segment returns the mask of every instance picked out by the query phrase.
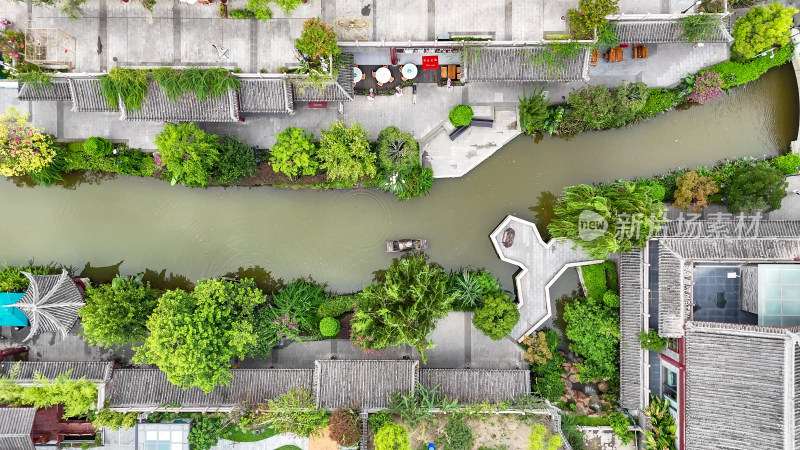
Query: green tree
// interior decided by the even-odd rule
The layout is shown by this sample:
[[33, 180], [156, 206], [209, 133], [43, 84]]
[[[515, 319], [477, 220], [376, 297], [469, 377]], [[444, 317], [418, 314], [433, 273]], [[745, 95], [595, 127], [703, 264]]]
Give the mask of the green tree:
[[141, 282], [142, 276], [134, 277], [122, 277], [118, 275], [110, 284], [102, 284], [98, 286], [89, 286], [86, 291], [86, 305], [78, 311], [83, 328], [82, 337], [92, 345], [99, 345], [107, 348], [133, 344], [146, 338], [147, 332], [146, 324], [147, 318], [155, 308], [157, 304], [158, 291]]
[[[567, 187], [554, 207], [555, 219], [547, 226], [551, 236], [568, 238], [585, 249], [591, 257], [603, 260], [608, 253], [627, 252], [634, 247], [643, 247], [652, 235], [660, 229], [664, 208], [663, 204], [653, 198], [650, 185], [621, 182], [616, 184], [595, 186], [583, 185]], [[588, 234], [580, 228], [581, 221], [589, 219], [601, 227], [608, 225], [604, 230]]]
[[272, 17], [273, 13], [269, 6], [270, 0], [247, 0], [246, 10], [251, 11], [256, 19], [263, 21], [269, 21]]
[[419, 144], [411, 134], [403, 132], [396, 127], [390, 126], [381, 131], [378, 136], [377, 145], [378, 164], [384, 172], [393, 172], [414, 166], [419, 164]]
[[786, 196], [786, 189], [788, 185], [783, 174], [778, 168], [765, 164], [758, 164], [750, 166], [742, 166], [737, 168], [730, 178], [724, 191], [728, 210], [733, 213], [743, 212], [748, 213], [753, 213], [757, 211], [769, 212], [780, 208], [782, 199]]
[[516, 305], [509, 299], [506, 294], [487, 297], [483, 299], [481, 308], [476, 311], [472, 319], [473, 325], [487, 336], [494, 340], [499, 340], [508, 335], [519, 320], [520, 315]]
[[403, 425], [396, 424], [392, 422], [388, 422], [381, 427], [376, 434], [374, 440], [375, 450], [411, 450], [407, 430]]
[[222, 423], [222, 418], [216, 415], [202, 414], [192, 422], [190, 431], [187, 439], [192, 450], [208, 450], [217, 444]]
[[626, 416], [618, 412], [614, 412], [608, 416], [610, 425], [615, 433], [620, 439], [622, 444], [626, 445], [632, 441], [634, 437], [633, 432], [629, 430], [630, 422]]
[[619, 373], [619, 345], [620, 333], [619, 310], [605, 304], [602, 299], [584, 298], [577, 298], [565, 304], [564, 317], [566, 324], [565, 334], [571, 342], [570, 349], [576, 354], [584, 358], [584, 362], [577, 365], [579, 369], [579, 377], [582, 381], [609, 380], [615, 385], [618, 381]]
[[101, 428], [105, 427], [111, 430], [129, 429], [135, 426], [138, 422], [139, 412], [123, 413], [106, 408], [94, 415], [92, 419], [92, 426], [99, 430]]
[[305, 130], [294, 127], [289, 127], [277, 135], [277, 142], [270, 150], [270, 157], [269, 161], [274, 171], [282, 173], [290, 177], [294, 177], [298, 175], [311, 176], [316, 174], [319, 164], [316, 158], [316, 147], [313, 142], [313, 135]]
[[423, 351], [435, 345], [427, 338], [435, 327], [436, 321], [446, 316], [450, 309], [453, 296], [447, 292], [448, 277], [440, 267], [428, 264], [425, 254], [415, 254], [398, 260], [389, 267], [382, 282], [366, 286], [358, 300], [355, 313], [351, 323], [351, 337], [356, 345], [368, 351], [377, 351], [406, 344], [416, 347], [424, 363], [427, 359]]
[[734, 41], [732, 50], [744, 58], [754, 58], [757, 54], [768, 50], [774, 46], [783, 46], [789, 44], [790, 33], [793, 22], [793, 16], [799, 10], [789, 7], [784, 7], [777, 2], [766, 6], [757, 6], [750, 9], [747, 14], [736, 21], [733, 28], [733, 35]]
[[220, 159], [218, 135], [208, 134], [197, 128], [193, 122], [185, 122], [177, 125], [166, 122], [164, 130], [155, 136], [155, 143], [161, 155], [161, 161], [167, 166], [164, 170], [165, 175], [171, 178], [173, 184], [177, 182], [190, 186], [206, 187], [211, 179], [213, 171]]
[[300, 38], [295, 40], [295, 46], [307, 59], [318, 64], [323, 60], [341, 53], [341, 49], [338, 45], [338, 38], [336, 33], [332, 27], [319, 18], [311, 18], [304, 22], [303, 29]]
[[237, 282], [214, 280], [201, 280], [191, 293], [178, 289], [165, 292], [159, 299], [158, 305], [147, 321], [147, 327], [150, 333], [142, 345], [135, 348], [134, 361], [138, 364], [155, 364], [164, 372], [171, 383], [185, 388], [198, 387], [208, 393], [219, 385], [227, 385], [231, 379], [230, 360], [234, 357], [244, 358], [254, 351], [257, 339], [252, 322], [255, 307], [266, 302], [266, 298], [250, 278]]
[[577, 9], [568, 9], [568, 18], [570, 30], [574, 38], [579, 39], [592, 39], [594, 35], [594, 29], [604, 26], [607, 22], [606, 15], [619, 13], [618, 0], [579, 0]]
[[299, 7], [303, 0], [273, 0], [281, 9], [285, 14], [290, 14]]
[[220, 157], [216, 168], [214, 172], [214, 178], [217, 183], [226, 184], [236, 184], [242, 181], [243, 177], [253, 176], [258, 173], [258, 168], [254, 149], [245, 145], [237, 139], [229, 136], [225, 136], [220, 140], [219, 147]]
[[522, 132], [531, 135], [545, 130], [544, 129], [545, 122], [548, 116], [548, 110], [549, 98], [543, 95], [543, 88], [529, 96], [524, 91], [523, 96], [519, 98], [519, 114]]
[[408, 200], [414, 197], [427, 195], [430, 191], [432, 187], [434, 178], [432, 169], [428, 167], [424, 167], [418, 162], [408, 166], [402, 167], [397, 172], [384, 172], [382, 183], [378, 186], [382, 190], [394, 193], [400, 201]]
[[38, 373], [34, 375], [35, 379], [32, 385], [24, 386], [17, 384], [14, 380], [18, 375], [20, 368], [19, 364], [12, 366], [8, 376], [0, 375], [0, 404], [13, 407], [24, 406], [32, 406], [38, 409], [58, 405], [64, 405], [64, 418], [84, 415], [97, 406], [97, 387], [93, 382], [83, 378], [75, 380], [70, 378], [71, 370], [61, 374], [51, 381]]
[[343, 122], [339, 121], [332, 124], [329, 129], [323, 130], [317, 154], [321, 163], [320, 167], [326, 170], [328, 179], [332, 181], [338, 180], [355, 183], [363, 179], [372, 179], [377, 175], [376, 156], [371, 150], [366, 133], [359, 124], [353, 124], [348, 128]]

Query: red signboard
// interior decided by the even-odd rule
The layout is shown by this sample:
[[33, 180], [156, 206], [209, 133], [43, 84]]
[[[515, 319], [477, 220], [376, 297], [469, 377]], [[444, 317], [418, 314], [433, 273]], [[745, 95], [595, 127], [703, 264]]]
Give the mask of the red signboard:
[[327, 102], [323, 101], [309, 101], [308, 104], [309, 108], [316, 109], [323, 109], [327, 108]]
[[439, 68], [438, 56], [423, 56], [422, 59], [422, 69], [435, 69]]

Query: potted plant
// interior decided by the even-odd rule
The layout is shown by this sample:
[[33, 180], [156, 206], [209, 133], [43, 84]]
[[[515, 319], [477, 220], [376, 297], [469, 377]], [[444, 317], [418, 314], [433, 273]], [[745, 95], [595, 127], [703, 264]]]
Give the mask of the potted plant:
[[225, 4], [227, 0], [223, 0], [221, 4], [220, 5], [219, 12], [219, 16], [222, 18], [228, 18], [228, 14], [227, 5]]

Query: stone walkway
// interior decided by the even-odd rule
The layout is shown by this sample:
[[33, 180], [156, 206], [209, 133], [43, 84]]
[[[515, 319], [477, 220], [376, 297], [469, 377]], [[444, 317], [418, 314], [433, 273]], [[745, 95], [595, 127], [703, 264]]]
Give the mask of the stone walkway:
[[[602, 260], [592, 260], [579, 248], [574, 250], [571, 242], [558, 239], [545, 243], [542, 239], [535, 224], [510, 215], [491, 233], [490, 238], [500, 259], [520, 267], [521, 271], [514, 277], [521, 318], [510, 335], [519, 341], [540, 327], [552, 315], [552, 303], [550, 297], [550, 286], [569, 268], [602, 262]], [[515, 237], [511, 246], [507, 247], [502, 243], [504, 232], [509, 228], [515, 231]]]

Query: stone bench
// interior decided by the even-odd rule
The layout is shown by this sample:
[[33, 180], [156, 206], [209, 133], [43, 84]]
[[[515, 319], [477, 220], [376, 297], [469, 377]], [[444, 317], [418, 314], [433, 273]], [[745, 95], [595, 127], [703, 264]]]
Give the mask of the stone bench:
[[453, 130], [449, 135], [450, 140], [453, 141], [457, 139], [460, 135], [464, 134], [469, 127], [469, 125], [465, 125], [467, 126], [460, 126]]

